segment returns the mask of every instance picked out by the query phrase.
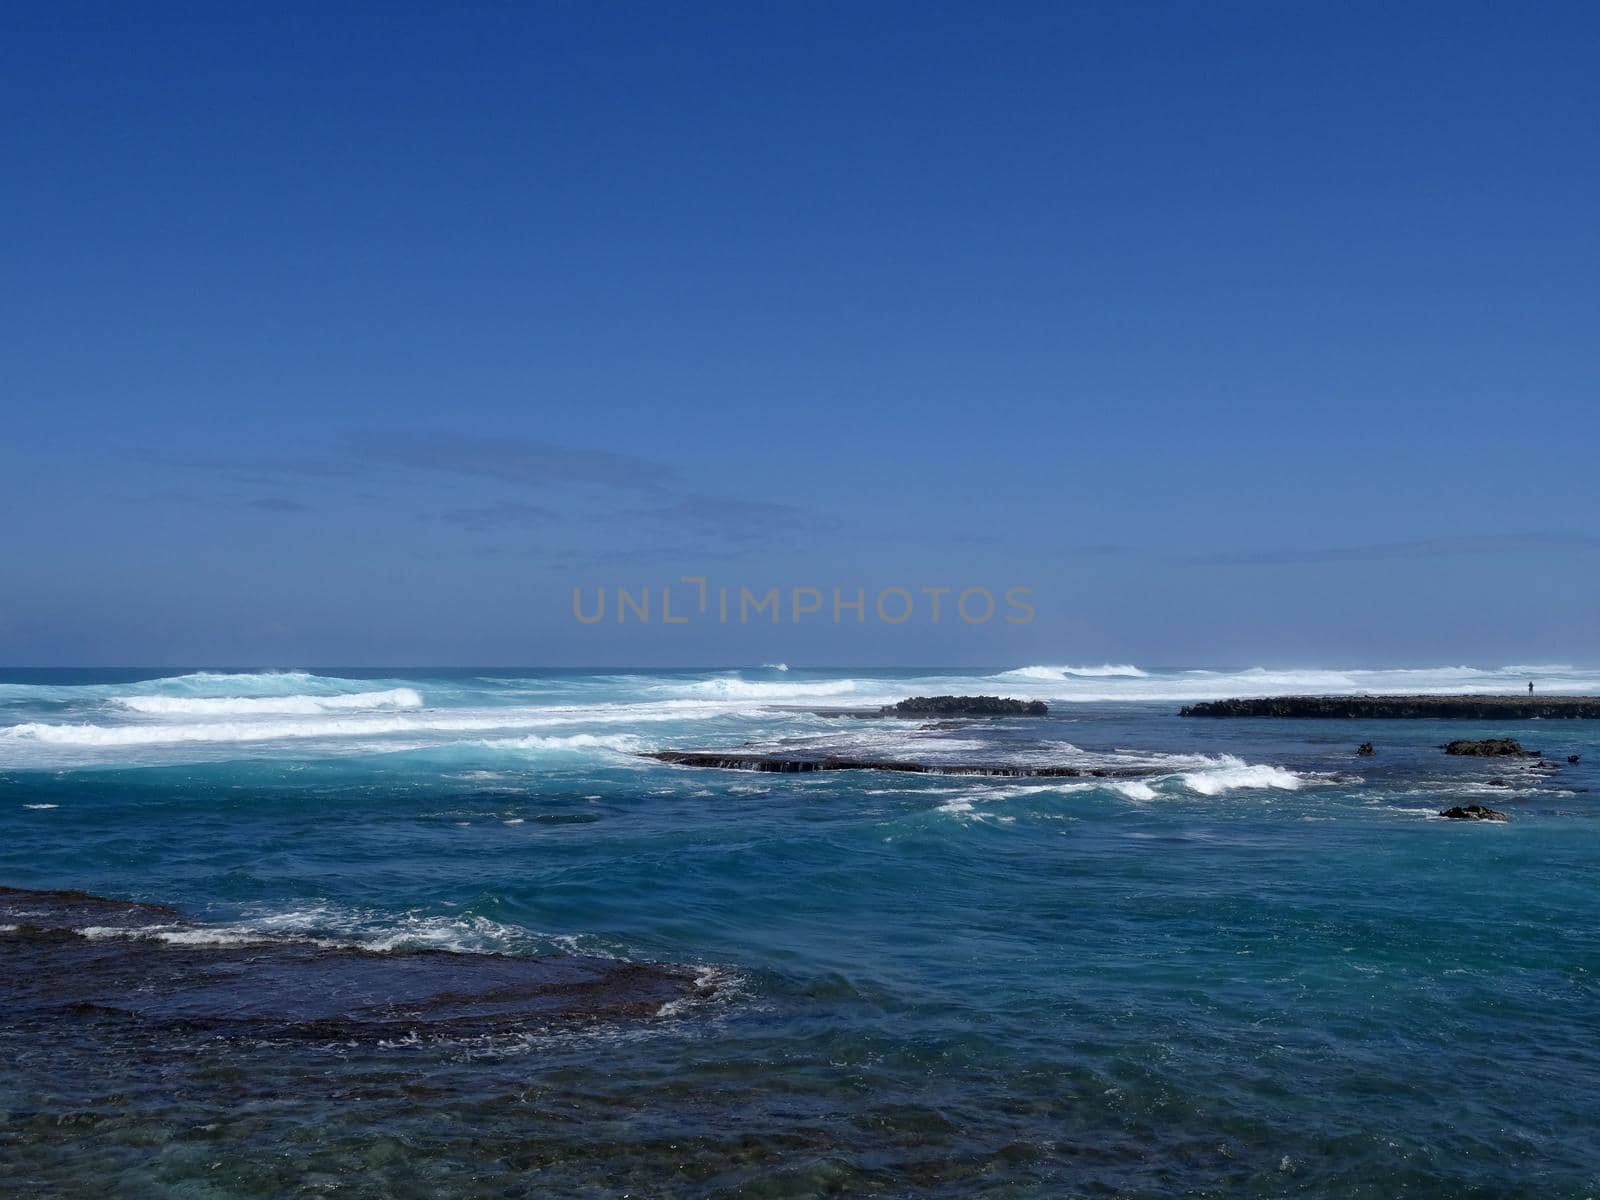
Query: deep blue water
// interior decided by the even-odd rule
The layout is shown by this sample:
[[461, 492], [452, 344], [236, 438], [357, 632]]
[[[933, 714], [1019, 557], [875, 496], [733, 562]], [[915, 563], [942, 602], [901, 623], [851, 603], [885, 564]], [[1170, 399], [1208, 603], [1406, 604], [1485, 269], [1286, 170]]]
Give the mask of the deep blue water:
[[[1194, 721], [1175, 716], [1180, 699], [1275, 690], [1508, 690], [1525, 673], [1079, 674], [1041, 668], [1022, 673], [546, 672], [0, 675], [0, 884], [172, 904], [227, 939], [312, 938], [391, 951], [423, 946], [518, 955], [580, 953], [696, 967], [695, 997], [651, 1017], [582, 1026], [329, 1041], [229, 1035], [65, 1015], [43, 1030], [0, 1022], [0, 1185], [19, 1193], [196, 1196], [668, 1195], [1584, 1197], [1600, 1187], [1593, 1098], [1600, 1092], [1600, 850], [1595, 822], [1600, 730], [1594, 722], [1509, 723]], [[912, 759], [1143, 766], [1147, 779], [1028, 780], [851, 772], [795, 776], [666, 767], [638, 751], [750, 745]], [[1050, 698], [1050, 717], [953, 725], [831, 718], [774, 706], [865, 705], [938, 690]], [[1447, 738], [1506, 734], [1545, 751], [1561, 768], [1443, 756]], [[1453, 823], [1435, 814], [1452, 803], [1491, 803], [1509, 823]], [[1539, 668], [1546, 690], [1600, 691], [1584, 672]], [[161, 971], [161, 930], [150, 931], [150, 971]]]

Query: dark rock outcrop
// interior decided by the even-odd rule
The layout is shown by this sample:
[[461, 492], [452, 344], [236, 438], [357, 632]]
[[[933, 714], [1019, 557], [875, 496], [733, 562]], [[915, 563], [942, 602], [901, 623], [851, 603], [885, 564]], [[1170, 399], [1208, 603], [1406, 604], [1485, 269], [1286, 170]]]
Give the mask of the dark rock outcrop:
[[1451, 819], [1464, 820], [1474, 820], [1505, 821], [1510, 820], [1506, 814], [1477, 804], [1462, 806], [1456, 806], [1441, 812], [1440, 816]]
[[1187, 705], [1180, 710], [1181, 716], [1249, 718], [1318, 718], [1512, 720], [1543, 718], [1600, 719], [1600, 696], [1384, 696], [1362, 695], [1358, 696], [1294, 696], [1230, 699]]
[[668, 751], [648, 752], [642, 756], [673, 765], [779, 773], [806, 773], [828, 771], [864, 770], [930, 774], [1030, 778], [1133, 778], [1164, 773], [1155, 767], [1098, 768], [970, 763], [945, 764], [826, 755], [799, 756], [727, 751]]
[[1524, 750], [1520, 743], [1511, 738], [1493, 738], [1489, 739], [1456, 739], [1440, 747], [1449, 755], [1476, 757], [1540, 757], [1542, 752], [1535, 750]]
[[1048, 716], [1048, 705], [1041, 701], [1028, 701], [990, 696], [964, 696], [944, 695], [930, 697], [922, 696], [912, 697], [894, 704], [883, 706], [879, 711], [880, 715], [917, 717], [932, 716], [967, 716], [982, 717], [1005, 716]]
[[1358, 748], [1356, 752], [1358, 756], [1365, 757], [1375, 756], [1375, 749], [1373, 743], [1369, 741], [1361, 744]]
[[1571, 765], [1576, 765], [1580, 762], [1581, 756], [1578, 754], [1572, 754], [1567, 756], [1567, 762]]

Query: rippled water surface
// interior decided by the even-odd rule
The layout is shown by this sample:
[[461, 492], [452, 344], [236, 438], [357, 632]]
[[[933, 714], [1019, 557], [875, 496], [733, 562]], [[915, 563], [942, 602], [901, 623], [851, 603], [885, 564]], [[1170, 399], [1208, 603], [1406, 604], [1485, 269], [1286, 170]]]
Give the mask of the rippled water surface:
[[[1512, 691], [1531, 669], [1388, 672], [1160, 672], [1113, 666], [982, 673], [622, 672], [8, 673], [0, 676], [0, 883], [173, 907], [116, 918], [74, 913], [57, 934], [0, 929], [0, 1188], [17, 1195], [208, 1196], [666, 1195], [1579, 1197], [1600, 1189], [1593, 1097], [1600, 1092], [1600, 848], [1595, 820], [1600, 731], [1592, 721], [1505, 723], [1194, 721], [1175, 716], [1189, 699], [1294, 691]], [[465, 994], [493, 975], [449, 955], [663, 966], [618, 1003], [556, 997], [546, 1012], [404, 1012], [363, 990], [361, 1020], [335, 980], [404, 993], [417, 962], [458, 974]], [[739, 747], [928, 761], [1129, 768], [1127, 778], [1016, 779], [848, 772], [788, 776], [666, 766], [642, 751]], [[816, 716], [941, 691], [1048, 699], [1047, 718], [945, 723]], [[1508, 734], [1551, 761], [1451, 759], [1437, 747], [1448, 738]], [[1600, 677], [1570, 668], [1534, 667], [1544, 691], [1600, 692]], [[318, 1026], [271, 988], [303, 966], [311, 975]], [[1511, 816], [1504, 825], [1441, 820], [1441, 808], [1483, 802]]]

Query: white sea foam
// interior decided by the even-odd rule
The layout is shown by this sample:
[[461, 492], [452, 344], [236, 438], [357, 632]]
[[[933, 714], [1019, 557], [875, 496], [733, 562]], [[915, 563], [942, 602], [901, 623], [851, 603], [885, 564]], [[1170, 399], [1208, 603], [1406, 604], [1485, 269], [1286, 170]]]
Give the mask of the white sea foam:
[[158, 924], [143, 926], [87, 926], [76, 931], [85, 938], [152, 940], [175, 945], [223, 947], [256, 945], [287, 941], [330, 948], [360, 949], [378, 952], [415, 949], [436, 949], [467, 953], [540, 953], [560, 949], [576, 953], [577, 938], [545, 935], [478, 916], [456, 917], [413, 912], [396, 914], [318, 904], [303, 908], [249, 914], [236, 921], [211, 925]]
[[1017, 818], [1013, 815], [986, 811], [977, 807], [977, 803], [985, 798], [968, 795], [954, 797], [938, 805], [936, 811], [956, 817], [965, 822], [975, 822], [986, 821], [1002, 824], [1014, 824]]
[[1147, 672], [1131, 664], [1107, 664], [1097, 666], [1027, 666], [1000, 673], [999, 678], [1013, 678], [1027, 680], [1057, 681], [1070, 677], [1095, 678], [1120, 677], [1147, 678]]
[[298, 670], [239, 672], [201, 671], [128, 685], [112, 685], [121, 690], [159, 691], [176, 695], [267, 697], [319, 692], [354, 692], [362, 690], [362, 681], [320, 675]]
[[869, 702], [886, 703], [904, 696], [904, 686], [885, 680], [848, 678], [844, 679], [804, 682], [747, 680], [736, 676], [722, 676], [713, 679], [654, 686], [651, 690], [663, 694], [723, 701], [757, 701], [768, 704], [799, 703], [822, 700], [852, 700], [863, 704]]
[[645, 743], [635, 734], [598, 735], [585, 733], [565, 736], [545, 736], [533, 735], [517, 738], [483, 740], [478, 744], [498, 749], [550, 752], [574, 752], [596, 750], [607, 750], [622, 753], [636, 753]]
[[434, 949], [459, 953], [591, 955], [626, 960], [629, 954], [612, 941], [588, 933], [547, 933], [477, 915], [450, 916], [419, 911], [395, 912], [319, 903], [295, 909], [253, 911], [231, 925], [216, 927], [239, 934], [291, 939], [334, 948], [354, 948], [377, 952], [422, 949]]
[[199, 927], [156, 931], [154, 935], [156, 939], [168, 944], [180, 946], [196, 946], [229, 947], [259, 945], [271, 942], [271, 938], [246, 930]]
[[387, 709], [415, 709], [423, 706], [422, 696], [412, 688], [397, 688], [381, 691], [320, 695], [302, 694], [262, 697], [203, 697], [144, 695], [116, 699], [115, 703], [137, 712], [153, 715], [183, 715], [206, 716], [273, 714], [314, 715], [329, 712]]
[[120, 939], [157, 941], [180, 946], [232, 947], [264, 944], [274, 940], [257, 932], [227, 927], [191, 927], [175, 925], [155, 925], [139, 927], [111, 926], [90, 926], [76, 930], [79, 935], [92, 940]]
[[[1148, 802], [1162, 798], [1162, 784], [1176, 784], [1201, 795], [1216, 796], [1237, 789], [1297, 790], [1312, 781], [1285, 768], [1267, 764], [1251, 764], [1233, 756], [1171, 756], [1167, 764], [1173, 771], [1146, 779], [1111, 780], [1098, 778], [1072, 779], [1046, 782], [1004, 783], [961, 787], [938, 805], [938, 811], [954, 814], [970, 814], [978, 804], [988, 805], [1045, 794], [1068, 795], [1109, 791], [1133, 801]], [[1191, 769], [1177, 770], [1179, 764], [1188, 764]], [[881, 789], [879, 794], [889, 794], [889, 789]]]
[[693, 983], [694, 993], [664, 1003], [658, 1010], [656, 1016], [661, 1019], [673, 1019], [704, 1003], [708, 995], [715, 994], [726, 996], [743, 977], [739, 973], [729, 968], [716, 965], [699, 965], [694, 968]]
[[1600, 671], [1579, 669], [1563, 664], [1510, 666], [1493, 668], [1465, 666], [1377, 669], [1279, 668], [1257, 667], [1233, 671], [1195, 670], [1156, 672], [1110, 664], [1103, 667], [1029, 666], [991, 676], [989, 681], [1015, 696], [1063, 702], [1180, 702], [1236, 697], [1299, 694], [1490, 694], [1520, 692], [1532, 678], [1542, 694], [1585, 694], [1600, 689]]
[[671, 702], [655, 705], [607, 705], [531, 708], [433, 710], [422, 714], [350, 715], [325, 714], [318, 718], [231, 721], [222, 720], [122, 725], [29, 722], [0, 729], [0, 741], [83, 747], [128, 747], [199, 743], [244, 743], [296, 739], [340, 739], [403, 734], [452, 734], [579, 724], [610, 724], [690, 720], [718, 715], [722, 710], [686, 703], [678, 706]]
[[1179, 777], [1185, 786], [1201, 795], [1214, 796], [1235, 789], [1264, 789], [1297, 790], [1304, 785], [1302, 777], [1284, 768], [1266, 764], [1250, 764], [1231, 755], [1223, 755], [1213, 761], [1217, 764], [1203, 770], [1184, 772]]
[[29, 803], [22, 806], [24, 809], [35, 810], [49, 810], [58, 808], [59, 806], [53, 803]]
[[[1051, 702], [1055, 719], [1068, 718], [1079, 702], [1176, 703], [1221, 697], [1305, 693], [1475, 693], [1520, 691], [1533, 678], [1541, 695], [1600, 692], [1600, 672], [1556, 664], [1479, 668], [1468, 666], [1376, 670], [1280, 669], [1154, 671], [1131, 664], [1031, 665], [989, 675], [966, 673], [818, 675], [769, 664], [756, 671], [676, 675], [560, 675], [545, 679], [394, 678], [366, 681], [300, 672], [197, 673], [131, 683], [80, 685], [0, 684], [0, 769], [200, 761], [231, 755], [324, 755], [452, 748], [451, 754], [470, 754], [475, 746], [540, 753], [632, 751], [641, 744], [612, 739], [675, 723], [722, 721], [714, 736], [737, 735], [757, 721], [767, 738], [809, 734], [822, 728], [822, 718], [775, 709], [827, 705], [867, 708], [913, 695], [990, 693]], [[983, 752], [904, 722], [828, 722], [827, 742], [885, 756], [934, 756]], [[1138, 765], [1201, 776], [1200, 786], [1249, 787], [1249, 782], [1227, 782], [1211, 760], [1143, 754], [1092, 754], [1044, 743], [1029, 758], [1084, 767]]]

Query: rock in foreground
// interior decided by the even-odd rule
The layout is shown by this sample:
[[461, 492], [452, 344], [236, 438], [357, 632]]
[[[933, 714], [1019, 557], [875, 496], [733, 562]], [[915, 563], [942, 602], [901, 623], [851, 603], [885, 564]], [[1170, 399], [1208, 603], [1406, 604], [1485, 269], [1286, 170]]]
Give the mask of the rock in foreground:
[[1442, 817], [1451, 819], [1466, 820], [1509, 821], [1508, 816], [1504, 813], [1476, 804], [1464, 806], [1456, 806], [1439, 813]]
[[982, 717], [1005, 716], [1048, 716], [1048, 705], [1041, 701], [1028, 701], [990, 696], [962, 696], [944, 695], [928, 697], [922, 696], [908, 698], [895, 704], [883, 706], [878, 712], [885, 716], [967, 716]]
[[419, 1034], [477, 1035], [647, 1017], [697, 992], [694, 972], [678, 967], [575, 955], [515, 956], [430, 949], [382, 951], [196, 924], [163, 906], [116, 901], [77, 892], [44, 892], [0, 887], [0, 1005], [12, 1023], [90, 1020], [181, 1026], [217, 1034], [332, 1039]]

